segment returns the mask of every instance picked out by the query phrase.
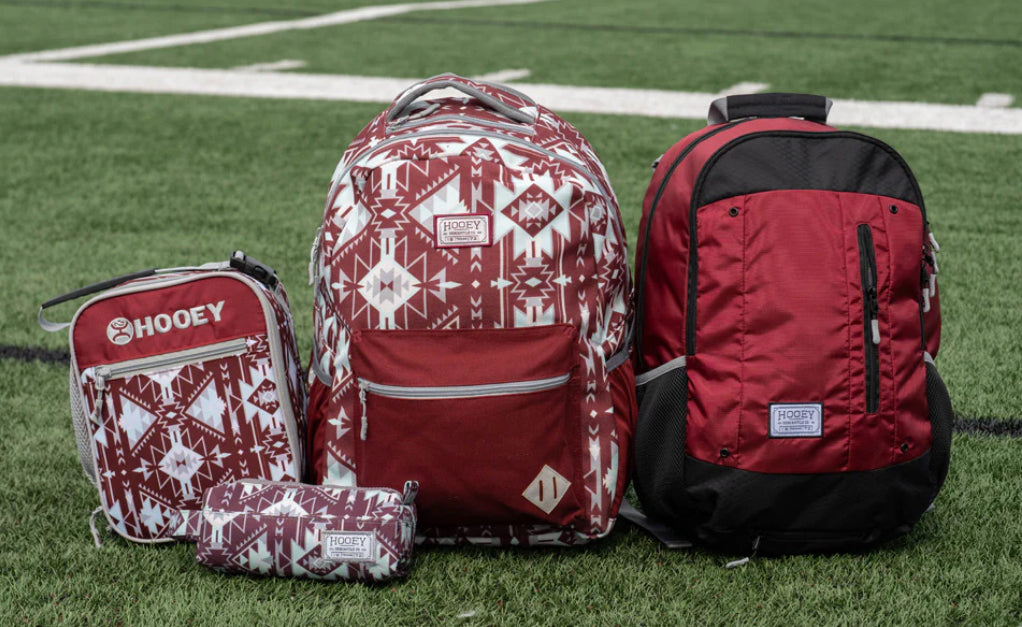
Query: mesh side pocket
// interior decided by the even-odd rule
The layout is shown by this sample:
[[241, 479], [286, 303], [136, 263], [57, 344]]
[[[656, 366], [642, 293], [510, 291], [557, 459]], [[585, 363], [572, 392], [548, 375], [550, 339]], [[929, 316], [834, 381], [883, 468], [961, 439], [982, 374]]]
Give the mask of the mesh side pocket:
[[949, 467], [953, 414], [950, 398], [946, 387], [933, 363], [927, 361], [925, 365], [926, 369], [926, 392], [932, 436], [930, 472], [933, 489], [932, 498], [936, 498], [946, 479]]
[[677, 504], [684, 489], [684, 464], [688, 393], [687, 386], [687, 370], [683, 367], [670, 369], [647, 381], [638, 378], [639, 409], [635, 437], [635, 488], [646, 513], [669, 522], [677, 522], [681, 516]]
[[83, 400], [79, 382], [76, 378], [73, 364], [70, 369], [69, 395], [72, 418], [79, 459], [84, 472], [91, 483], [95, 486], [97, 482], [94, 472], [93, 456], [91, 442], [91, 435], [88, 423], [89, 417]]

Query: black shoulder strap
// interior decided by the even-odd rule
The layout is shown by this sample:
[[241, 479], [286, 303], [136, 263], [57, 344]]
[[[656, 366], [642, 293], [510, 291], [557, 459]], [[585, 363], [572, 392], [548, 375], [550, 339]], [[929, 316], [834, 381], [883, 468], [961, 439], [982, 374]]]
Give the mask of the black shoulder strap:
[[628, 500], [624, 498], [619, 510], [619, 515], [634, 525], [649, 533], [663, 544], [666, 548], [674, 550], [691, 548], [693, 544], [689, 539], [664, 523], [652, 519], [636, 509]]

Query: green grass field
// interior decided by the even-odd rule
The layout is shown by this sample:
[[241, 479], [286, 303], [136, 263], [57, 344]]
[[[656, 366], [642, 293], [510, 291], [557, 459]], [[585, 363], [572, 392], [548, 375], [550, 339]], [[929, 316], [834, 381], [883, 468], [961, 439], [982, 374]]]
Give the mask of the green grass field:
[[[141, 547], [110, 537], [98, 552], [92, 545], [86, 518], [98, 499], [78, 466], [67, 400], [66, 368], [58, 364], [0, 358], [0, 625], [12, 624], [509, 624], [1022, 625], [1022, 439], [956, 433], [949, 481], [936, 506], [911, 535], [868, 554], [757, 559], [738, 571], [722, 567], [731, 558], [702, 551], [668, 552], [624, 523], [608, 538], [583, 549], [495, 551], [469, 548], [419, 550], [409, 579], [379, 587], [223, 576], [195, 565], [191, 546]], [[303, 353], [311, 344], [311, 289], [304, 284], [308, 253], [332, 168], [351, 137], [384, 106], [376, 104], [0, 88], [0, 260], [5, 274], [0, 312], [0, 346], [65, 348], [66, 336], [44, 334], [34, 323], [39, 302], [75, 287], [137, 268], [213, 260], [238, 247], [277, 268], [290, 292]], [[305, 72], [417, 78], [450, 70], [467, 76], [515, 67], [532, 71], [522, 82], [714, 92], [745, 80], [769, 83], [772, 90], [818, 92], [841, 98], [971, 104], [986, 92], [1022, 95], [1022, 15], [1013, 2], [999, 0], [828, 4], [791, 0], [776, 3], [560, 0], [547, 4], [418, 13], [355, 24], [89, 59], [88, 63], [221, 68], [286, 59], [303, 59]], [[918, 176], [942, 251], [940, 281], [945, 338], [937, 361], [962, 423], [982, 419], [1015, 426], [1022, 417], [1021, 209], [1022, 137], [866, 128], [901, 151]], [[264, 0], [148, 0], [125, 2], [0, 1], [0, 55], [286, 19], [383, 2], [309, 0], [286, 6]], [[568, 114], [599, 150], [621, 203], [633, 248], [650, 162], [700, 121]]]

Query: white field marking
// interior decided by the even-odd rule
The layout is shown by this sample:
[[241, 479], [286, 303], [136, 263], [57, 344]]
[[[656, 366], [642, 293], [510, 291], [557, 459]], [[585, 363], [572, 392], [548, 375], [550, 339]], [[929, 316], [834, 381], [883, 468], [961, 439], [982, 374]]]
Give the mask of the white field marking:
[[[0, 86], [12, 86], [96, 90], [101, 91], [180, 94], [389, 103], [416, 79], [294, 73], [258, 73], [232, 70], [114, 65], [10, 62], [0, 59]], [[835, 125], [977, 133], [1022, 134], [1022, 109], [887, 101], [835, 100], [829, 121]], [[712, 93], [534, 84], [511, 84], [555, 111], [626, 115], [682, 119], [705, 119], [709, 103], [718, 96]]]
[[508, 69], [480, 75], [472, 78], [478, 80], [501, 83], [508, 82], [525, 78], [531, 75], [531, 71], [527, 69]]
[[978, 100], [976, 104], [977, 107], [995, 108], [1005, 108], [1010, 106], [1014, 101], [1014, 96], [1010, 94], [996, 93], [984, 93]]
[[0, 60], [37, 61], [62, 61], [155, 49], [198, 44], [241, 38], [266, 35], [293, 30], [305, 30], [339, 25], [420, 11], [447, 10], [508, 5], [531, 4], [550, 0], [452, 0], [427, 3], [369, 6], [300, 19], [265, 22], [166, 36], [9, 55]]
[[305, 61], [299, 60], [288, 60], [286, 59], [275, 62], [259, 63], [242, 66], [238, 66], [232, 69], [237, 71], [260, 72], [268, 72], [298, 69], [307, 65]]
[[759, 93], [764, 92], [770, 88], [769, 84], [756, 82], [741, 82], [718, 92], [718, 97], [735, 95]]

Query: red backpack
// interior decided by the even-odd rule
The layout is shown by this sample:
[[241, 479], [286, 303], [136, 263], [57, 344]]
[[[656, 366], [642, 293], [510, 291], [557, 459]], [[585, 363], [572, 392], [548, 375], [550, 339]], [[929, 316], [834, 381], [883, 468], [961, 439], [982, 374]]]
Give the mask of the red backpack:
[[[313, 252], [315, 303], [308, 455], [314, 481], [331, 484], [401, 488], [407, 480], [419, 481], [419, 541], [496, 544], [576, 544], [610, 531], [625, 486], [635, 401], [628, 342], [630, 280], [625, 235], [616, 202], [599, 159], [574, 127], [522, 94], [499, 86], [445, 74], [413, 86], [355, 137], [335, 172]], [[454, 89], [461, 96], [422, 101], [417, 98], [440, 89]]]
[[767, 94], [724, 98], [712, 103], [709, 126], [682, 139], [660, 159], [645, 197], [638, 244], [636, 369], [640, 405], [635, 448], [636, 487], [647, 515], [707, 544], [735, 551], [792, 552], [861, 548], [908, 531], [933, 501], [947, 474], [952, 413], [948, 395], [933, 363], [939, 340], [939, 306], [936, 296], [936, 252], [919, 187], [904, 160], [888, 145], [862, 134], [837, 130], [825, 124], [831, 101], [817, 96]]

